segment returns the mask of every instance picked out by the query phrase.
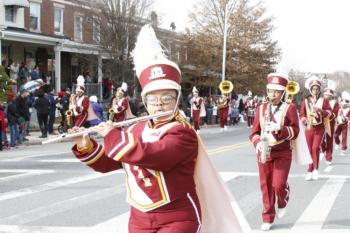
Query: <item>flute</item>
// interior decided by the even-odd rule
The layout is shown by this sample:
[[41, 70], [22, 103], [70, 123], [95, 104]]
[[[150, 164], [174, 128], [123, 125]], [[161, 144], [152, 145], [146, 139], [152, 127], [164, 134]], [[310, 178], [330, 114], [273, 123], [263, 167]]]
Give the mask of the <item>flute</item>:
[[[120, 122], [116, 122], [111, 125], [114, 127], [120, 127], [125, 126], [141, 121], [143, 121], [155, 118], [166, 116], [173, 114], [174, 114], [174, 111], [169, 111], [165, 112], [154, 114], [136, 118], [131, 119]], [[79, 132], [73, 133], [66, 133], [62, 134], [57, 137], [43, 141], [42, 140], [42, 144], [57, 142], [67, 138], [72, 138], [84, 135], [85, 134], [90, 133], [97, 132], [98, 124], [97, 126], [91, 127]]]

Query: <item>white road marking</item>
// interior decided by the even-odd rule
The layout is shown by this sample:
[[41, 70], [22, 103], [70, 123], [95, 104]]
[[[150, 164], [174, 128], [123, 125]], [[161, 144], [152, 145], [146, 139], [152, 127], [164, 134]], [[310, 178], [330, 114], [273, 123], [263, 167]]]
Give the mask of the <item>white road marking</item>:
[[343, 179], [328, 179], [326, 183], [322, 187], [312, 201], [305, 210], [299, 218], [294, 225], [291, 230], [294, 232], [315, 232], [321, 230], [322, 226], [328, 215], [342, 187], [346, 180], [347, 179], [341, 178]]
[[0, 219], [0, 224], [11, 225], [11, 224], [18, 225], [24, 225], [31, 222], [35, 221], [39, 219], [54, 215], [54, 214], [61, 213], [65, 211], [78, 208], [81, 206], [103, 199], [116, 195], [120, 193], [125, 192], [125, 185], [124, 184], [116, 186], [109, 188], [103, 189], [90, 193], [84, 195], [76, 196], [72, 198], [61, 201], [59, 201], [49, 205], [37, 208]]
[[3, 177], [0, 177], [0, 182], [6, 182], [17, 179], [35, 175], [41, 175], [56, 172], [53, 170], [42, 170], [34, 169], [36, 170], [12, 169], [0, 169], [0, 173], [16, 173], [15, 175], [11, 175]]
[[333, 166], [330, 165], [328, 166], [324, 169], [324, 172], [329, 173], [333, 170]]
[[2, 193], [0, 195], [0, 201], [2, 201], [33, 194], [53, 189], [61, 187], [91, 180], [99, 178], [104, 176], [108, 176], [116, 174], [121, 172], [112, 172], [104, 174], [98, 173], [94, 173], [78, 177], [55, 181], [53, 182], [35, 186], [27, 188], [19, 189], [19, 190]]
[[47, 153], [37, 154], [36, 152], [32, 152], [29, 156], [29, 154], [25, 155], [21, 155], [17, 157], [0, 160], [3, 162], [16, 162], [33, 158], [40, 157], [54, 156], [66, 154], [73, 153], [70, 151], [62, 151], [60, 152], [51, 153]]
[[[92, 231], [99, 232], [105, 232], [124, 233], [128, 233], [128, 224], [130, 212], [129, 211], [110, 219], [106, 221], [96, 225], [92, 228]], [[110, 231], [110, 229], [113, 229], [113, 231]]]
[[36, 162], [51, 163], [81, 163], [81, 161], [76, 158], [68, 158], [64, 159], [45, 159], [36, 161]]

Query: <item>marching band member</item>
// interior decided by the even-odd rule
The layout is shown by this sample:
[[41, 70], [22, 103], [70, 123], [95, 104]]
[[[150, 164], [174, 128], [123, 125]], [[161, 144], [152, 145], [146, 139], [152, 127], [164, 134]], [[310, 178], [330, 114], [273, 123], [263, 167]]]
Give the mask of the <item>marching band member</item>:
[[227, 131], [227, 126], [228, 122], [227, 121], [229, 109], [230, 100], [228, 96], [224, 94], [222, 94], [217, 100], [217, 108], [219, 113], [220, 127], [220, 131]]
[[260, 182], [260, 186], [262, 194], [263, 204], [263, 210], [262, 215], [263, 223], [260, 230], [269, 231], [274, 221], [276, 213], [275, 204], [277, 201], [277, 217], [280, 218], [284, 216], [286, 212], [286, 208], [289, 198], [289, 186], [287, 181], [292, 159], [292, 152], [291, 141], [297, 138], [299, 131], [299, 126], [298, 117], [295, 105], [282, 102], [283, 95], [285, 94], [285, 89], [288, 83], [288, 79], [280, 74], [273, 73], [268, 75], [267, 80], [267, 88], [268, 102], [265, 102], [258, 106], [253, 125], [252, 131], [250, 135], [250, 139], [254, 146], [257, 154]]
[[312, 162], [308, 168], [308, 172], [305, 179], [308, 180], [317, 180], [319, 174], [318, 170], [319, 166], [319, 160], [321, 144], [325, 133], [331, 134], [330, 129], [329, 121], [329, 117], [331, 117], [332, 113], [329, 102], [327, 99], [320, 97], [321, 93], [321, 81], [317, 76], [312, 76], [305, 81], [305, 87], [309, 90], [310, 94], [301, 104], [300, 115], [301, 121], [306, 127], [305, 134], [309, 150], [312, 158]]
[[109, 111], [110, 116], [109, 117], [112, 122], [119, 122], [124, 121], [127, 119], [127, 115], [128, 109], [130, 112], [129, 103], [129, 102], [125, 95], [127, 90], [127, 85], [124, 81], [121, 86], [122, 87], [117, 88], [115, 95], [115, 98], [113, 98], [112, 103], [112, 105]]
[[77, 79], [77, 86], [75, 92], [76, 92], [75, 96], [73, 93], [70, 98], [69, 109], [66, 114], [67, 116], [67, 121], [71, 122], [71, 118], [73, 118], [73, 126], [81, 127], [84, 126], [88, 125], [88, 122], [97, 119], [97, 117], [94, 112], [91, 106], [90, 101], [88, 96], [84, 94], [85, 92], [85, 81], [83, 76], [79, 75]]
[[247, 116], [247, 127], [252, 129], [254, 120], [255, 114], [255, 112], [257, 105], [256, 101], [254, 100], [252, 96], [252, 92], [250, 90], [248, 93], [248, 97], [246, 101], [245, 107], [245, 111]]
[[72, 116], [73, 120], [73, 126], [77, 126], [79, 127], [84, 126], [87, 120], [88, 116], [88, 109], [90, 105], [89, 97], [85, 95], [84, 96], [85, 88], [85, 81], [83, 76], [79, 75], [77, 79], [77, 86], [75, 92], [76, 94], [71, 95], [70, 100], [69, 109], [67, 114], [67, 118]]
[[324, 89], [324, 99], [328, 100], [331, 108], [332, 114], [329, 118], [330, 122], [331, 135], [326, 134], [325, 137], [323, 144], [324, 146], [323, 151], [325, 152], [326, 162], [327, 165], [331, 165], [332, 163], [333, 145], [333, 141], [335, 128], [336, 118], [338, 115], [339, 108], [339, 104], [336, 99], [333, 98], [335, 89], [335, 86], [329, 86]]
[[[76, 145], [72, 148], [74, 153], [83, 163], [100, 172], [107, 172], [123, 168], [126, 174], [127, 189], [127, 200], [131, 207], [129, 223], [129, 233], [171, 233], [188, 233], [207, 232], [225, 233], [234, 232], [243, 232], [241, 227], [230, 204], [229, 193], [211, 164], [195, 131], [178, 113], [178, 105], [181, 94], [181, 74], [177, 65], [166, 58], [151, 26], [147, 25], [141, 29], [133, 54], [136, 73], [142, 88], [141, 96], [149, 114], [155, 114], [173, 110], [172, 115], [160, 117], [147, 121], [141, 121], [124, 129], [114, 128], [108, 123], [101, 123], [96, 129], [104, 138], [104, 145], [97, 144], [88, 134], [75, 138]], [[80, 128], [75, 127], [69, 132], [79, 132]]]
[[202, 97], [199, 97], [197, 88], [194, 86], [192, 91], [193, 95], [193, 96], [190, 101], [191, 103], [191, 114], [194, 126], [194, 128], [197, 132], [198, 134], [200, 131], [200, 119], [203, 113], [203, 110], [205, 114], [203, 99]]
[[337, 120], [337, 127], [334, 134], [334, 138], [336, 145], [336, 147], [339, 147], [340, 141], [339, 137], [341, 133], [342, 137], [342, 145], [341, 147], [342, 151], [340, 155], [344, 156], [346, 152], [347, 148], [347, 136], [348, 124], [350, 117], [350, 108], [345, 105], [349, 105], [350, 99], [350, 95], [348, 92], [344, 91], [342, 93], [342, 99], [338, 113]]

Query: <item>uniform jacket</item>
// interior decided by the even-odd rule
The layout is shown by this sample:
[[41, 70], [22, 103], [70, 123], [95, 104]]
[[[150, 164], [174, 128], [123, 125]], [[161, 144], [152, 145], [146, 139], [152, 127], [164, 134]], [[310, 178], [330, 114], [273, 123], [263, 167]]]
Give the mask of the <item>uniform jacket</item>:
[[104, 137], [104, 146], [95, 144], [95, 148], [93, 152], [89, 154], [80, 154], [75, 147], [73, 151], [80, 160], [95, 170], [101, 172], [107, 172], [118, 169], [123, 167], [127, 177], [127, 200], [129, 204], [138, 209], [145, 212], [159, 208], [179, 198], [183, 198], [186, 194], [195, 190], [194, 177], [194, 168], [198, 150], [198, 143], [195, 131], [186, 123], [180, 123], [176, 121], [154, 128], [147, 122], [140, 122], [122, 131], [119, 129], [113, 129], [109, 134]]
[[87, 115], [88, 113], [88, 109], [90, 104], [89, 97], [85, 95], [80, 96], [80, 97], [76, 95], [72, 95], [70, 99], [70, 107], [73, 111], [73, 115], [76, 116], [83, 115]]
[[301, 121], [305, 124], [307, 121], [307, 117], [312, 111], [313, 106], [318, 106], [321, 110], [322, 108], [322, 113], [318, 112], [314, 118], [313, 116], [312, 125], [313, 126], [317, 126], [323, 124], [325, 119], [331, 117], [332, 115], [331, 107], [330, 106], [329, 101], [321, 97], [319, 98], [318, 99], [316, 103], [312, 103], [312, 98], [311, 96], [307, 98], [301, 103], [300, 115]]
[[118, 122], [123, 121], [127, 119], [127, 111], [129, 108], [129, 103], [127, 98], [124, 97], [120, 99], [114, 98], [112, 102], [112, 110], [114, 115], [113, 120], [114, 122]]
[[[271, 121], [277, 123], [281, 125], [281, 129], [278, 131], [268, 132], [269, 138], [269, 144], [271, 148], [270, 158], [267, 158], [267, 160], [280, 157], [289, 156], [291, 155], [280, 153], [279, 152], [288, 150], [292, 151], [291, 141], [297, 138], [299, 133], [299, 119], [297, 113], [296, 108], [294, 104], [281, 103], [281, 104], [276, 111], [273, 107], [269, 112]], [[260, 140], [261, 142], [260, 137], [265, 124], [265, 116], [268, 103], [265, 102], [258, 106], [256, 114], [254, 119], [253, 128], [249, 138], [253, 144], [255, 149]]]

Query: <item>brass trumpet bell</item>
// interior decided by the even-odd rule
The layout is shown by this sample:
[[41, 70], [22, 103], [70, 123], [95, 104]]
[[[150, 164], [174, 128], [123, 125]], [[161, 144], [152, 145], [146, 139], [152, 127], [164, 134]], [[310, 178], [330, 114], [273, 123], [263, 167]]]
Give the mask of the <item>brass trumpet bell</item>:
[[289, 81], [286, 87], [286, 91], [288, 95], [295, 95], [300, 91], [300, 87], [299, 83], [298, 83], [294, 81], [290, 81], [290, 83]]
[[220, 81], [219, 88], [223, 95], [224, 94], [228, 94], [232, 92], [233, 90], [233, 85], [231, 81], [225, 80], [221, 82]]

